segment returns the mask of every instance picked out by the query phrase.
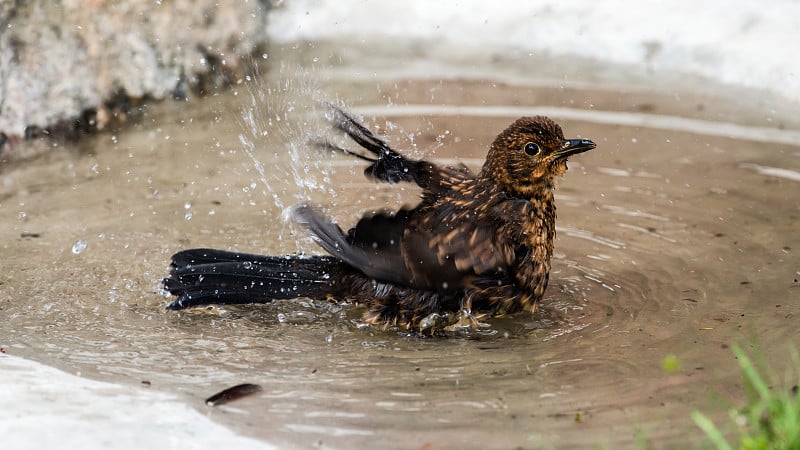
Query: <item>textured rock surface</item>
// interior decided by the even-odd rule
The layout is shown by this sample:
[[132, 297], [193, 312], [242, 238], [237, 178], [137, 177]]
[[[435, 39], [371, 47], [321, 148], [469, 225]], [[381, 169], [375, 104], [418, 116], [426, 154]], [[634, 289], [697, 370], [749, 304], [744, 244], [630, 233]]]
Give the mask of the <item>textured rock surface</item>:
[[171, 94], [181, 96], [215, 87], [247, 71], [253, 60], [261, 60], [260, 52], [267, 39], [266, 24], [269, 1], [217, 2], [213, 0], [116, 1], [90, 0], [0, 0], [0, 147], [9, 140], [59, 125], [61, 129], [103, 127], [115, 112], [110, 101], [148, 97], [160, 99]]

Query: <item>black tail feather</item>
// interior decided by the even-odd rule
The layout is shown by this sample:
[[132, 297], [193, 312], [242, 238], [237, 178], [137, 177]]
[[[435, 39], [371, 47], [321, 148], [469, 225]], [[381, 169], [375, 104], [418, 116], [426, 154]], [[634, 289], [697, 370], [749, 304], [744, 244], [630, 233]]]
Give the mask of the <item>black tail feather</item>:
[[222, 250], [203, 248], [197, 248], [195, 249], [189, 249], [178, 252], [173, 255], [171, 264], [173, 268], [180, 268], [192, 265], [196, 265], [221, 262], [243, 262], [247, 261], [254, 262], [272, 262], [276, 257], [245, 253], [233, 252]]
[[178, 298], [167, 306], [168, 309], [182, 309], [187, 307], [213, 304], [266, 303], [276, 299], [303, 297], [324, 298], [335, 291], [337, 275], [331, 272], [337, 270], [338, 264], [334, 258], [320, 256], [307, 258], [293, 257], [275, 257], [238, 253], [207, 249], [192, 249], [177, 253], [173, 256], [170, 276], [163, 280], [163, 287]]

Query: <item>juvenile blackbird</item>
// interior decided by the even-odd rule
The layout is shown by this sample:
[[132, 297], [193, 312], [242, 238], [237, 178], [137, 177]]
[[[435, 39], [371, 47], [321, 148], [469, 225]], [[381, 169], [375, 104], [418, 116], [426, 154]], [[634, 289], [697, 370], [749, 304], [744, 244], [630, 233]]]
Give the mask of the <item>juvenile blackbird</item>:
[[175, 310], [204, 304], [265, 303], [275, 299], [303, 297], [357, 302], [368, 306], [364, 318], [369, 323], [419, 330], [456, 324], [474, 325], [477, 319], [525, 310], [534, 313], [547, 287], [555, 230], [554, 178], [565, 173], [567, 157], [596, 148], [592, 140], [564, 138], [561, 127], [545, 116], [521, 117], [498, 135], [492, 143], [481, 171], [473, 174], [465, 167], [440, 166], [427, 161], [404, 158], [345, 111], [331, 106], [332, 124], [372, 155], [366, 156], [326, 142], [323, 146], [369, 161], [365, 176], [388, 183], [413, 182], [422, 188], [421, 200], [416, 207], [366, 215], [347, 233], [310, 205], [298, 205], [292, 211], [293, 219], [308, 231], [329, 256], [264, 256], [207, 249], [184, 250], [173, 255], [170, 276], [162, 281], [165, 289], [178, 298], [167, 306]]

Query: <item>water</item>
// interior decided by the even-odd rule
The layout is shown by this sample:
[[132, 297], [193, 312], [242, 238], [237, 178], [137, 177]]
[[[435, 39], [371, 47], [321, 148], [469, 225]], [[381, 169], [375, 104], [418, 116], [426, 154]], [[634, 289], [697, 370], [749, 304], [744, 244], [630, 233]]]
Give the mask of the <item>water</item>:
[[[332, 50], [269, 52], [282, 65], [232, 91], [190, 105], [171, 103], [154, 106], [142, 122], [111, 136], [102, 134], [4, 169], [0, 200], [0, 238], [4, 259], [0, 280], [0, 344], [7, 352], [90, 378], [138, 389], [148, 380], [151, 391], [173, 395], [235, 431], [281, 447], [372, 448], [479, 447], [483, 448], [631, 446], [641, 432], [661, 448], [697, 442], [701, 435], [688, 416], [696, 408], [723, 419], [730, 404], [743, 398], [737, 366], [728, 346], [735, 342], [755, 343], [779, 374], [789, 363], [787, 353], [800, 336], [796, 322], [800, 306], [800, 241], [798, 237], [800, 153], [797, 116], [777, 113], [792, 106], [752, 100], [754, 94], [701, 86], [676, 93], [618, 89], [580, 79], [573, 85], [554, 78], [549, 85], [453, 78], [377, 75], [360, 79], [342, 75], [365, 70], [352, 60], [302, 71], [290, 70]], [[558, 192], [558, 235], [550, 286], [539, 314], [491, 320], [487, 329], [425, 339], [362, 325], [359, 307], [298, 299], [257, 306], [215, 307], [169, 313], [159, 285], [174, 251], [201, 246], [274, 254], [318, 251], [314, 243], [282, 218], [286, 207], [300, 200], [318, 204], [346, 227], [366, 210], [412, 203], [418, 193], [413, 187], [377, 185], [363, 178], [361, 163], [308, 148], [307, 142], [323, 135], [326, 126], [319, 101], [343, 99], [397, 146], [417, 155], [478, 167], [493, 136], [523, 112], [545, 112], [558, 120], [568, 136], [594, 139], [599, 148], [574, 158]], [[210, 410], [202, 400], [223, 388], [241, 383], [259, 383], [262, 393]], [[522, 68], [505, 62], [483, 70], [501, 78]], [[681, 366], [674, 372], [662, 369], [665, 359]]]

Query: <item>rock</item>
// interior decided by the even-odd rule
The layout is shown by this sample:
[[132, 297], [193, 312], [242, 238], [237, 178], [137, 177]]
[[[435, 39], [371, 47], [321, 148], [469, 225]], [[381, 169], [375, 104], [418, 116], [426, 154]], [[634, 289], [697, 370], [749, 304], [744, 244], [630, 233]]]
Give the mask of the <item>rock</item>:
[[35, 136], [41, 132], [67, 134], [105, 126], [123, 113], [118, 106], [146, 98], [161, 99], [170, 96], [185, 97], [194, 92], [208, 91], [241, 77], [253, 66], [252, 62], [261, 60], [267, 39], [266, 24], [270, 1], [220, 2], [213, 0], [113, 1], [91, 0], [32, 0], [0, 2], [0, 148], [19, 138]]

